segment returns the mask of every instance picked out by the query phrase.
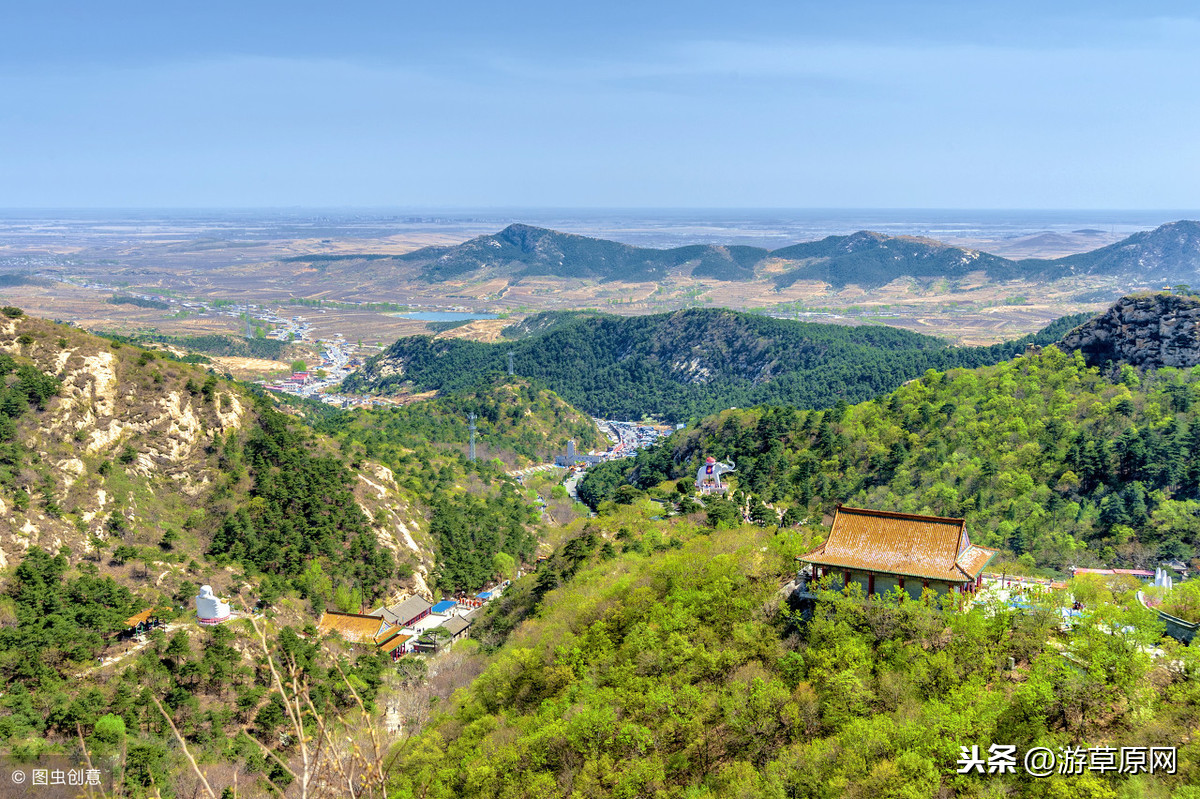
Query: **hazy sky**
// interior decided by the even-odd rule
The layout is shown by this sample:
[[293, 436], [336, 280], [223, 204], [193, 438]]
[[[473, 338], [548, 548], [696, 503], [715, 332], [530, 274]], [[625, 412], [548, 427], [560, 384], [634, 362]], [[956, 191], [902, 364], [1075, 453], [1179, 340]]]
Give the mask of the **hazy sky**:
[[0, 3], [0, 207], [401, 206], [1060, 208], [1200, 208], [1200, 12], [1184, 2], [797, 2], [499, 2], [273, 2], [60, 2]]

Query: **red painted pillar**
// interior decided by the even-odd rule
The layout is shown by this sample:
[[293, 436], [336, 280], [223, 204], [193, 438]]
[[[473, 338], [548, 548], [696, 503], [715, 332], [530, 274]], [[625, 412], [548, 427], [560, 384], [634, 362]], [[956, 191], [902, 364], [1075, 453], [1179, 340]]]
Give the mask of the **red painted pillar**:
[[868, 596], [872, 596], [875, 591], [875, 576], [873, 572], [868, 575]]
[[844, 587], [848, 587], [851, 580], [851, 574], [848, 570], [844, 572]]

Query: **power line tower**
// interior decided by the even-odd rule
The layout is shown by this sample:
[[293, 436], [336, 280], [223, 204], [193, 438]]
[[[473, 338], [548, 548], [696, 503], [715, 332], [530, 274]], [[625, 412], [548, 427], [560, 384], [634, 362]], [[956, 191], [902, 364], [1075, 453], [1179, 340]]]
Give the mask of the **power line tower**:
[[507, 354], [508, 362], [508, 375], [513, 377], [514, 373], [514, 352], [510, 350]]
[[474, 413], [470, 413], [469, 418], [470, 422], [469, 427], [470, 434], [469, 453], [469, 460], [473, 463], [476, 459], [476, 447], [475, 443], [476, 431], [477, 430], [475, 422], [478, 416]]

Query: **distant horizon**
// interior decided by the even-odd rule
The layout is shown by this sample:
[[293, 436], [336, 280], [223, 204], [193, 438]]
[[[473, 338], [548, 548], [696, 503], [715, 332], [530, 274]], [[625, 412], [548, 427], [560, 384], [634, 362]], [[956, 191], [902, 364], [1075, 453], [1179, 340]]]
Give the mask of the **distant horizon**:
[[0, 209], [0, 237], [31, 244], [69, 237], [79, 243], [134, 238], [244, 238], [260, 240], [278, 235], [340, 240], [373, 240], [396, 237], [435, 235], [463, 240], [493, 234], [514, 223], [639, 246], [668, 247], [699, 243], [775, 247], [866, 231], [892, 236], [917, 236], [987, 250], [998, 243], [1040, 234], [1086, 237], [1091, 230], [1109, 241], [1176, 222], [1200, 220], [1200, 209], [1001, 209], [682, 207], [522, 207], [286, 206], [282, 207], [16, 208]]
[[375, 205], [146, 205], [84, 206], [63, 205], [59, 206], [0, 206], [0, 214], [29, 213], [125, 213], [146, 212], [155, 213], [178, 212], [269, 212], [426, 213], [514, 213], [576, 212], [599, 213], [627, 212], [682, 213], [775, 213], [790, 212], [821, 213], [997, 213], [1066, 214], [1071, 213], [1200, 214], [1200, 208], [1038, 207], [1014, 207], [829, 206], [696, 206], [671, 205], [655, 206], [556, 205], [434, 206]]

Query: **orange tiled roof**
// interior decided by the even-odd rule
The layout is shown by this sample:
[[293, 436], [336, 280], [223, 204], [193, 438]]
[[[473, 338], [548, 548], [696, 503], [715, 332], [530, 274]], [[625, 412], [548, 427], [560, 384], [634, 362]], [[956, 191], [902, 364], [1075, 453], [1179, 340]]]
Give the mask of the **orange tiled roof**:
[[799, 558], [805, 562], [834, 567], [897, 574], [903, 576], [961, 582], [976, 577], [997, 551], [971, 544], [962, 519], [886, 512], [839, 506], [826, 542], [816, 550]]
[[400, 633], [400, 628], [390, 628], [378, 637], [378, 649], [385, 652], [389, 652], [402, 645], [413, 636]]
[[325, 611], [318, 623], [318, 630], [323, 634], [336, 631], [346, 640], [353, 643], [374, 643], [376, 637], [387, 629], [388, 625], [381, 617], [361, 614], [354, 614]]
[[147, 622], [154, 615], [153, 608], [148, 608], [128, 618], [125, 622], [127, 627], [135, 627], [139, 624]]

